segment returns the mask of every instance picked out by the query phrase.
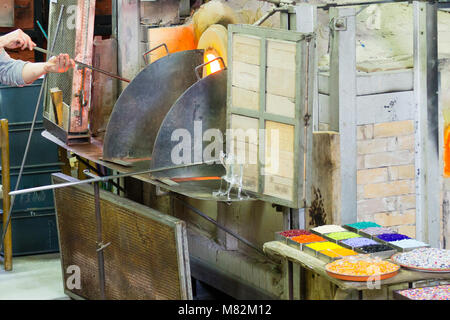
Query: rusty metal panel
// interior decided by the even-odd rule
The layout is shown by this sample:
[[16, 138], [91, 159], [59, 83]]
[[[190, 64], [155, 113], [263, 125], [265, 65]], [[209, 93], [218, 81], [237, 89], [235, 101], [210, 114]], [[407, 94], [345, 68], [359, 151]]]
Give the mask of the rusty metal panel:
[[[190, 271], [185, 222], [105, 191], [100, 191], [100, 206], [103, 244], [111, 243], [104, 250], [105, 294], [106, 299], [162, 299], [192, 299]], [[99, 266], [96, 249], [97, 245], [94, 192], [94, 187], [85, 185], [54, 190], [65, 290], [68, 295], [89, 299], [100, 299]], [[67, 272], [67, 268], [74, 265], [80, 267], [81, 289], [68, 289], [67, 282], [71, 274]], [[60, 183], [74, 180], [73, 178], [60, 174], [53, 174], [53, 183]]]
[[13, 27], [14, 25], [14, 0], [0, 0], [0, 27]]
[[[52, 51], [56, 53], [67, 53], [72, 57], [79, 61], [92, 66], [93, 42], [95, 10], [95, 1], [91, 0], [58, 0], [60, 1], [50, 3], [49, 14], [49, 44], [56, 43]], [[70, 106], [69, 126], [68, 130], [70, 134], [77, 135], [88, 133], [88, 114], [91, 101], [91, 92], [92, 74], [91, 70], [75, 68], [70, 70], [66, 73], [60, 74], [52, 74], [48, 75], [48, 79], [47, 94], [44, 113], [44, 117], [54, 123], [56, 123], [50, 96], [50, 89], [57, 87], [62, 90], [64, 102]], [[58, 21], [59, 20], [61, 24], [57, 35], [56, 32]], [[51, 127], [47, 128], [46, 129], [53, 131]]]

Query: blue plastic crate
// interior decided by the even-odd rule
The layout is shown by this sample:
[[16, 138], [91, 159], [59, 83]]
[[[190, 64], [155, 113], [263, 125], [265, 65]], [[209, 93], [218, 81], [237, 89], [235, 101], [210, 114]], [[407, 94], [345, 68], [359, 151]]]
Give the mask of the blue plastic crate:
[[[23, 214], [19, 215], [14, 215], [11, 220], [12, 234], [12, 240], [13, 256], [17, 256], [59, 252], [58, 234], [56, 220], [56, 216], [53, 208], [49, 208], [47, 209], [41, 209], [27, 215]], [[2, 223], [0, 223], [0, 227], [3, 229]], [[3, 251], [0, 254], [3, 255]]]
[[[0, 86], [0, 118], [8, 119], [9, 125], [10, 155], [10, 163], [11, 167], [20, 166], [22, 161], [32, 122], [34, 114], [34, 110], [42, 83], [42, 80], [38, 80], [33, 84], [28, 86], [22, 87]], [[58, 156], [57, 145], [42, 137], [42, 132], [44, 131], [43, 122], [43, 108], [41, 102], [38, 112], [34, 130], [28, 154], [26, 165], [31, 165], [58, 162]]]
[[[53, 190], [46, 190], [37, 192], [29, 193], [16, 196], [15, 199], [13, 209], [13, 214], [25, 211], [27, 212], [35, 209], [42, 208], [54, 207]], [[57, 166], [47, 166], [46, 165], [31, 167], [27, 166], [24, 171], [20, 182], [19, 189], [25, 189], [48, 185], [52, 185], [51, 176], [52, 173], [60, 172], [60, 168]], [[14, 190], [18, 179], [19, 169], [15, 170], [11, 170], [10, 176], [11, 186], [11, 190]]]
[[[42, 80], [40, 79], [30, 85], [22, 87], [17, 87], [0, 85], [0, 118], [7, 119], [11, 123], [17, 123], [32, 122], [36, 104], [42, 84]], [[43, 114], [42, 103], [41, 101], [37, 117], [37, 121], [43, 121]]]

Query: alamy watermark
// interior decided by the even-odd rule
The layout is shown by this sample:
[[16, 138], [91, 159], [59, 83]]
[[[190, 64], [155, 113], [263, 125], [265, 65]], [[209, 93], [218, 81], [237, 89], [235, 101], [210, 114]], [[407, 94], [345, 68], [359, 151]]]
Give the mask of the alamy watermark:
[[80, 290], [81, 288], [81, 270], [79, 266], [75, 265], [69, 265], [66, 270], [66, 274], [68, 274], [68, 276], [66, 280], [66, 285], [67, 289], [71, 290], [75, 289]]
[[[226, 129], [225, 135], [220, 129], [210, 128], [203, 131], [203, 121], [194, 121], [193, 132], [183, 128], [179, 128], [174, 130], [171, 135], [171, 141], [176, 143], [171, 150], [171, 161], [174, 166], [183, 165], [187, 165], [195, 163], [219, 163], [220, 154], [224, 153], [224, 142], [226, 142], [226, 154], [231, 156], [226, 157], [227, 164], [248, 165], [254, 165], [259, 164], [265, 167], [265, 172], [272, 174], [278, 173], [280, 166], [280, 133], [278, 129], [273, 129], [269, 130], [265, 129]], [[257, 147], [264, 144], [265, 148]]]

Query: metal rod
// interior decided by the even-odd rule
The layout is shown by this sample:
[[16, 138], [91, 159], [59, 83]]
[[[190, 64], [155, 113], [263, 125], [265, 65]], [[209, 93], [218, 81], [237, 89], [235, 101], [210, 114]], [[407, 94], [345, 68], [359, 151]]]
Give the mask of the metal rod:
[[210, 161], [202, 162], [185, 165], [181, 165], [177, 166], [163, 168], [146, 170], [134, 172], [108, 176], [101, 177], [90, 179], [51, 185], [37, 187], [13, 191], [8, 194], [13, 196], [30, 193], [43, 191], [50, 190], [67, 187], [92, 183], [97, 182], [106, 182], [112, 179], [127, 177], [138, 175], [154, 173], [168, 170], [184, 168], [216, 162], [213, 160]]
[[[105, 175], [101, 174], [100, 170], [99, 170], [91, 165], [88, 161], [86, 161], [82, 158], [80, 156], [76, 155], [77, 160], [84, 164], [89, 169], [93, 171], [100, 176], [104, 176]], [[126, 191], [119, 185], [113, 181], [109, 182], [115, 187], [121, 191], [124, 192]], [[112, 178], [111, 180], [113, 180]]]
[[[317, 7], [322, 9], [327, 10], [332, 7], [340, 7], [359, 6], [376, 4], [405, 3], [409, 3], [413, 1], [411, 0], [382, 0], [378, 1], [364, 1], [352, 3], [335, 3], [337, 2], [330, 3], [318, 4]], [[289, 0], [259, 0], [271, 3], [277, 6], [286, 5], [295, 5], [295, 1]]]
[[[27, 158], [30, 145], [36, 122], [41, 100], [45, 89], [48, 77], [45, 74], [36, 105], [30, 130], [21, 165], [17, 181], [15, 187], [15, 191], [18, 190], [25, 165]], [[61, 5], [60, 11], [56, 28], [55, 37], [51, 45], [51, 51], [54, 48], [57, 36], [58, 36], [65, 5]], [[11, 206], [8, 215], [5, 227], [6, 227], [5, 231], [6, 231], [10, 223], [11, 219], [12, 211], [14, 204], [15, 200], [15, 196], [10, 193], [11, 197]], [[0, 252], [3, 248], [3, 244], [6, 234], [6, 232], [3, 232], [2, 236], [2, 240], [0, 244]]]
[[281, 11], [285, 11], [289, 8], [285, 7], [287, 6], [281, 7], [274, 6], [273, 8], [258, 20], [252, 25], [255, 26], [259, 26], [262, 24], [274, 14]]
[[253, 244], [227, 228], [223, 226], [213, 219], [208, 216], [204, 213], [182, 200], [176, 195], [172, 193], [172, 197], [193, 212], [197, 214], [215, 225], [219, 228], [232, 236], [245, 244], [255, 250], [259, 253], [265, 256], [264, 252]]
[[[90, 69], [116, 79], [126, 82], [130, 83], [132, 81], [131, 80], [124, 78], [120, 76], [101, 69], [92, 66], [75, 60], [73, 61], [79, 66]], [[40, 48], [41, 47], [34, 47], [34, 50], [43, 53], [47, 54], [49, 56], [57, 56], [58, 54], [48, 50]]]
[[317, 5], [318, 8], [324, 9], [328, 9], [332, 7], [342, 7], [359, 6], [377, 4], [405, 3], [409, 3], [413, 0], [381, 0], [379, 1], [370, 1], [364, 2], [364, 1], [352, 3], [328, 3]]
[[36, 19], [36, 22], [40, 30], [43, 34], [43, 36], [44, 36], [47, 41], [48, 39], [48, 37], [41, 24], [38, 19], [37, 21]]
[[294, 5], [295, 3], [295, 1], [293, 0], [261, 0], [259, 1], [263, 1], [271, 3], [277, 5]]
[[99, 182], [94, 182], [94, 189], [95, 211], [96, 221], [97, 243], [98, 247], [96, 251], [97, 251], [98, 265], [99, 263], [98, 269], [99, 277], [100, 295], [102, 300], [106, 300], [105, 293], [105, 278], [104, 261], [104, 257], [103, 250], [97, 250], [102, 247], [103, 243], [102, 234], [102, 225], [100, 205], [100, 189]]
[[52, 190], [61, 188], [93, 183], [98, 182], [105, 182], [112, 179], [127, 177], [135, 176], [136, 175], [147, 174], [152, 172], [152, 170], [146, 170], [144, 171], [134, 172], [130, 173], [126, 173], [117, 175], [101, 177], [77, 181], [58, 184], [43, 186], [26, 189], [11, 192], [10, 195], [16, 196], [17, 195], [23, 194], [43, 191], [48, 190]]

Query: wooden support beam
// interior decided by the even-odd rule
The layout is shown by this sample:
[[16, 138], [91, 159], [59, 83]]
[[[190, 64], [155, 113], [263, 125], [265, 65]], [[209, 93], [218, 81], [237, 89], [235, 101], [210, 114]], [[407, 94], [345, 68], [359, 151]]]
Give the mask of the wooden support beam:
[[[3, 198], [3, 228], [1, 233], [2, 235], [4, 230], [8, 221], [8, 215], [10, 211], [11, 199], [9, 194], [10, 190], [10, 164], [9, 141], [8, 120], [2, 119], [0, 122], [0, 135], [1, 157], [1, 163], [2, 167], [1, 170], [2, 176]], [[7, 231], [5, 236], [3, 248], [4, 248], [4, 269], [7, 271], [12, 271], [13, 266], [12, 259], [12, 241], [11, 220], [7, 227]]]
[[313, 142], [311, 176], [311, 206], [307, 208], [305, 216], [306, 222], [306, 227], [309, 228], [326, 224], [340, 224], [341, 185], [340, 168], [340, 135], [336, 132], [315, 132], [313, 135]]

